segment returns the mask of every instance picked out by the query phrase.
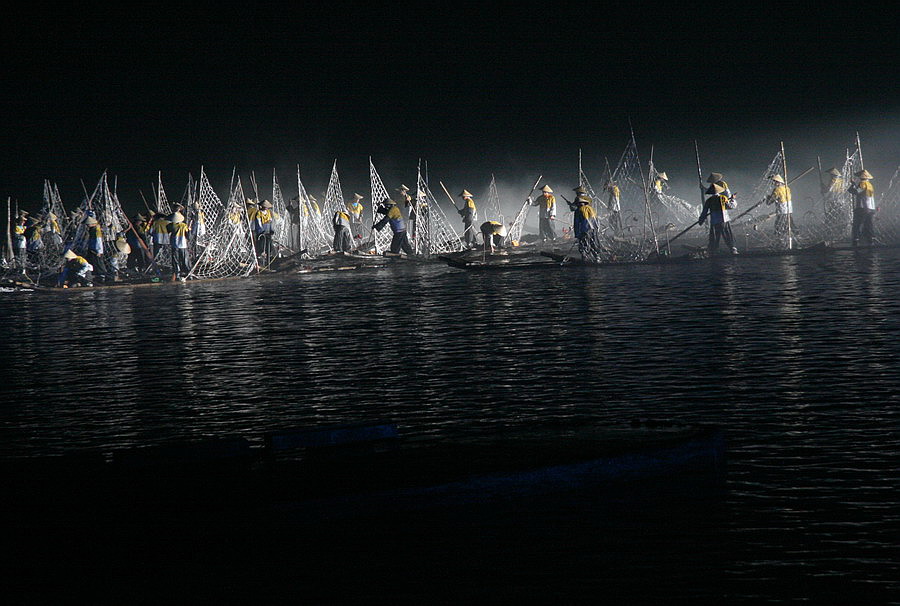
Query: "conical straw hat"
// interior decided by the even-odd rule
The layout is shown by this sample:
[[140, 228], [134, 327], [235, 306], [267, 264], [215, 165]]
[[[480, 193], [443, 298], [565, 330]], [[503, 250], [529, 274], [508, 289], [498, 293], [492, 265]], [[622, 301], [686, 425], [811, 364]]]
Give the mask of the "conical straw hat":
[[869, 179], [873, 179], [873, 176], [866, 170], [864, 169], [856, 173], [856, 176], [860, 178], [865, 180]]
[[542, 189], [541, 191], [545, 193], [553, 193], [553, 191], [550, 187], [549, 185], [545, 185]]
[[833, 167], [826, 172], [829, 174], [835, 176], [841, 176], [842, 173], [837, 169]]
[[657, 175], [660, 179], [664, 180], [668, 180], [667, 174], [665, 172], [661, 172]]
[[780, 174], [776, 174], [771, 177], [771, 180], [777, 183], [784, 184], [785, 182], [783, 178]]
[[65, 251], [64, 256], [65, 258], [70, 260], [76, 258], [76, 253], [70, 249]]
[[711, 173], [707, 180], [708, 183], [715, 183], [723, 180], [724, 176], [720, 173], [715, 172]]
[[469, 198], [473, 197], [473, 195], [465, 189], [458, 195], [461, 197], [469, 197]]
[[713, 182], [706, 191], [707, 194], [722, 194], [725, 190], [723, 187]]

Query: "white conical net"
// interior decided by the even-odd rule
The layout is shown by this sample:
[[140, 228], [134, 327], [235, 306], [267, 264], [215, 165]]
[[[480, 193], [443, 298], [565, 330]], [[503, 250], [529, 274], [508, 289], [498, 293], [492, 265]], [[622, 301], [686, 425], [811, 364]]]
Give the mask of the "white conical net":
[[[379, 219], [377, 208], [383, 205], [384, 200], [389, 199], [390, 197], [370, 158], [369, 164], [370, 172], [370, 185], [372, 209], [373, 226]], [[389, 249], [393, 234], [389, 228], [386, 227], [379, 230], [372, 229], [374, 250], [376, 254]]]
[[417, 192], [416, 199], [419, 206], [417, 225], [420, 237], [417, 238], [416, 249], [417, 254], [431, 255], [462, 251], [464, 247], [460, 238], [452, 226], [419, 170], [417, 178]]
[[193, 260], [191, 278], [217, 278], [245, 276], [256, 269], [256, 258], [246, 209], [244, 192], [239, 177], [230, 194], [228, 203], [224, 205], [211, 186], [205, 172], [201, 169], [196, 201], [205, 215], [210, 236], [207, 246], [198, 247], [197, 258]]

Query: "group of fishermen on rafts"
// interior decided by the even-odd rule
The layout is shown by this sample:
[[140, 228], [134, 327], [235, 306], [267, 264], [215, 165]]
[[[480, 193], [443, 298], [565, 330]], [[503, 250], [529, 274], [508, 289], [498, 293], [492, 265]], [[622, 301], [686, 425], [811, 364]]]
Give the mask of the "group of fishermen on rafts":
[[[58, 217], [46, 210], [33, 218], [24, 210], [17, 215], [12, 236], [15, 264], [24, 273], [27, 251], [38, 252], [47, 244], [63, 251], [64, 260], [57, 284], [64, 287], [74, 284], [90, 286], [93, 281], [115, 282], [124, 267], [145, 272], [166, 257], [170, 260], [173, 280], [185, 280], [191, 272], [189, 253], [191, 234], [193, 242], [206, 231], [203, 210], [195, 203], [188, 209], [179, 204], [170, 215], [159, 212], [138, 213], [132, 220], [133, 228], [114, 238], [115, 253], [104, 256], [104, 235], [100, 223], [91, 211], [72, 211], [69, 222], [84, 226], [72, 236], [73, 241], [63, 243]], [[826, 203], [835, 204], [846, 190], [854, 197], [851, 237], [853, 245], [872, 244], [874, 235], [875, 195], [871, 174], [865, 170], [856, 172], [857, 181], [846, 188], [839, 170], [833, 168], [828, 171], [830, 182], [822, 187]], [[737, 207], [736, 198], [721, 173], [711, 173], [707, 179], [706, 197], [697, 224], [709, 223], [708, 253], [716, 255], [722, 241], [730, 254], [738, 254], [729, 213]], [[574, 189], [574, 201], [565, 200], [573, 214], [572, 234], [584, 259], [596, 260], [600, 235], [607, 227], [602, 225], [587, 190], [580, 185]], [[476, 232], [477, 208], [472, 194], [464, 189], [459, 195], [463, 204], [457, 210], [463, 221], [463, 242], [466, 248], [478, 248], [476, 235], [481, 232], [484, 250], [493, 252], [504, 245], [508, 235], [507, 226], [496, 220], [482, 222]], [[277, 254], [273, 245], [274, 225], [279, 218], [268, 199], [258, 204], [248, 198], [246, 206], [246, 217], [253, 229], [256, 257], [261, 265]], [[350, 253], [364, 232], [362, 195], [354, 194], [353, 199], [334, 213], [332, 220], [334, 230], [333, 251]], [[782, 243], [789, 243], [796, 229], [792, 216], [793, 210], [791, 189], [779, 173], [771, 177], [773, 188], [764, 201], [775, 208], [775, 236]], [[389, 251], [413, 255], [403, 211], [397, 201], [386, 197], [376, 210], [381, 217], [372, 227], [378, 231], [388, 225], [393, 233]], [[544, 184], [539, 197], [526, 201], [539, 209], [539, 235], [541, 243], [557, 240], [555, 227], [557, 203], [552, 187]], [[608, 227], [616, 235], [622, 231], [619, 187], [612, 180], [603, 187], [607, 195]], [[396, 190], [411, 224], [427, 217], [428, 205], [411, 197], [407, 186], [403, 185]], [[666, 173], [659, 173], [652, 189], [660, 194], [667, 180]], [[228, 214], [233, 222], [244, 220], [238, 208]]]

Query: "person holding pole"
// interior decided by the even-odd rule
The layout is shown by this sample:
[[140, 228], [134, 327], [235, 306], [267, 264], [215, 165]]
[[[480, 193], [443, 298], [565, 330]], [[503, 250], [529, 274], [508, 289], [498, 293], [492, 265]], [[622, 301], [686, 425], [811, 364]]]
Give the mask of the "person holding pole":
[[621, 191], [616, 182], [609, 180], [603, 188], [608, 192], [607, 209], [609, 212], [609, 222], [614, 234], [619, 235], [623, 229], [620, 214], [621, 209], [620, 202]]
[[403, 216], [396, 202], [389, 198], [385, 198], [381, 206], [376, 210], [385, 216], [373, 225], [373, 229], [380, 231], [389, 222], [393, 235], [390, 247], [390, 252], [394, 254], [399, 254], [401, 250], [408, 255], [412, 255], [413, 251], [409, 241]]
[[599, 226], [596, 212], [592, 205], [592, 201], [584, 187], [580, 186], [574, 189], [576, 196], [574, 202], [569, 204], [570, 209], [574, 212], [573, 219], [573, 227], [574, 235], [578, 242], [578, 247], [582, 258], [591, 262], [596, 262], [599, 249], [597, 239]]
[[556, 235], [553, 223], [556, 217], [556, 199], [550, 186], [545, 184], [542, 190], [542, 196], [537, 198], [531, 205], [538, 206], [540, 210], [539, 223], [539, 234], [542, 243], [549, 240], [551, 242], [556, 239]]
[[477, 209], [473, 199], [473, 195], [465, 189], [458, 195], [463, 198], [463, 207], [457, 211], [463, 219], [464, 227], [464, 241], [467, 248], [473, 248], [477, 246], [476, 232], [474, 226], [474, 222], [477, 218]]
[[358, 241], [362, 241], [363, 223], [363, 215], [362, 215], [364, 207], [361, 202], [363, 196], [357, 193], [354, 193], [353, 198], [347, 205], [347, 209], [350, 215], [351, 233], [353, 240]]
[[708, 251], [710, 255], [716, 254], [718, 250], [720, 239], [724, 239], [732, 254], [739, 254], [736, 246], [735, 248], [728, 210], [734, 209], [736, 205], [732, 197], [726, 195], [726, 189], [717, 183], [712, 183], [706, 191], [709, 196], [705, 201], [701, 214], [698, 220], [698, 225], [702, 225], [709, 216], [710, 225]]
[[855, 174], [859, 181], [852, 184], [848, 190], [854, 197], [853, 221], [851, 237], [853, 246], [858, 246], [861, 239], [869, 246], [873, 245], [874, 235], [874, 216], [876, 211], [874, 186], [870, 182], [873, 177], [867, 170], [863, 169]]
[[792, 203], [791, 190], [786, 184], [784, 178], [779, 174], [774, 174], [771, 179], [775, 185], [773, 190], [766, 198], [766, 204], [769, 205], [775, 204], [776, 215], [775, 228], [775, 235], [780, 247], [784, 249], [791, 249], [791, 237], [796, 228], [793, 224], [792, 215]]

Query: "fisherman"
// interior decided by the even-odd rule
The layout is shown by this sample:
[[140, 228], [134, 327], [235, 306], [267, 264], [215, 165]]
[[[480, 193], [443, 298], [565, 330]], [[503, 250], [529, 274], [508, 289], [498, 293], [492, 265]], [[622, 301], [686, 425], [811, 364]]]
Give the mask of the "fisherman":
[[94, 216], [88, 215], [84, 223], [87, 228], [87, 248], [85, 251], [85, 257], [97, 273], [97, 278], [104, 281], [111, 276], [103, 257], [104, 253], [104, 243], [103, 233], [100, 224]]
[[364, 207], [360, 201], [365, 197], [355, 192], [352, 199], [347, 206], [350, 218], [351, 230], [351, 237], [355, 240], [362, 240], [363, 223], [363, 219], [362, 215]]
[[502, 248], [503, 241], [507, 234], [506, 226], [499, 222], [495, 221], [488, 221], [480, 225], [480, 230], [483, 237], [484, 249], [486, 253], [489, 250], [493, 254], [496, 250]]
[[728, 211], [737, 207], [734, 199], [725, 195], [727, 190], [717, 183], [712, 183], [705, 192], [709, 196], [705, 201], [702, 211], [697, 223], [702, 226], [708, 216], [710, 220], [710, 225], [708, 251], [710, 255], [717, 253], [720, 239], [724, 239], [732, 254], [739, 254], [735, 246]]
[[150, 224], [150, 232], [153, 245], [153, 257], [157, 264], [160, 264], [165, 249], [168, 244], [169, 237], [169, 232], [168, 227], [169, 221], [165, 215], [159, 211], [153, 214]]
[[653, 185], [653, 191], [658, 198], [662, 193], [663, 195], [664, 190], [668, 188], [668, 178], [666, 172], [658, 172], [654, 180]]
[[44, 248], [44, 243], [42, 239], [43, 221], [29, 216], [26, 221], [26, 230], [27, 250], [38, 255]]
[[25, 275], [26, 271], [27, 249], [26, 224], [27, 211], [20, 211], [15, 221], [13, 228], [12, 239], [15, 264], [21, 275]]
[[463, 239], [467, 248], [474, 248], [477, 244], [476, 234], [473, 225], [475, 220], [477, 220], [477, 208], [474, 202], [472, 194], [465, 189], [458, 195], [463, 198], [463, 207], [457, 211], [463, 219], [464, 227]]
[[780, 174], [774, 174], [771, 179], [775, 185], [773, 190], [766, 198], [766, 204], [769, 205], [775, 204], [776, 213], [775, 234], [781, 248], [787, 249], [791, 249], [791, 242], [795, 228], [792, 218], [792, 204], [791, 191]]
[[335, 211], [332, 218], [332, 224], [334, 231], [333, 248], [334, 252], [350, 252], [352, 248], [351, 239], [351, 213], [346, 209], [342, 207]]
[[275, 231], [275, 221], [278, 217], [276, 213], [272, 210], [273, 206], [270, 201], [264, 200], [260, 205], [259, 209], [251, 213], [250, 217], [253, 225], [255, 236], [255, 241], [257, 248], [257, 254], [262, 258], [266, 258], [266, 265], [272, 260], [273, 254], [273, 249], [272, 242]]
[[92, 274], [93, 266], [84, 257], [77, 255], [73, 250], [67, 249], [63, 256], [65, 260], [64, 264], [58, 279], [58, 285], [65, 289], [69, 287], [70, 282], [76, 282], [78, 285], [92, 287]]
[[46, 211], [42, 216], [43, 232], [48, 244], [58, 249], [62, 248], [62, 231], [59, 224], [58, 217], [51, 211]]
[[848, 190], [850, 194], [854, 196], [853, 221], [851, 237], [853, 246], [858, 246], [861, 239], [870, 247], [874, 240], [874, 216], [876, 212], [874, 187], [870, 182], [874, 177], [864, 169], [854, 174], [858, 179], [858, 183], [853, 183]]
[[173, 281], [178, 280], [184, 282], [190, 272], [190, 268], [187, 255], [188, 251], [190, 226], [185, 222], [185, 216], [180, 212], [176, 210], [171, 216], [171, 221], [168, 226], [170, 238], [170, 244], [172, 256]]
[[556, 199], [550, 186], [545, 184], [542, 190], [542, 196], [537, 198], [531, 205], [540, 207], [539, 224], [539, 230], [541, 242], [552, 241], [556, 239], [555, 229], [553, 224], [556, 216]]
[[621, 194], [620, 189], [615, 181], [610, 180], [604, 185], [604, 190], [608, 192], [607, 209], [609, 212], [609, 220], [610, 226], [614, 234], [619, 235], [623, 231], [623, 227], [620, 214], [621, 210], [620, 199]]
[[126, 240], [124, 236], [120, 235], [116, 239], [114, 243], [115, 250], [114, 254], [110, 257], [111, 274], [114, 282], [122, 281], [119, 275], [119, 270], [124, 270], [127, 266], [129, 256], [132, 251], [131, 247]]
[[583, 187], [580, 186], [574, 189], [576, 196], [574, 202], [569, 205], [574, 212], [573, 229], [575, 237], [578, 241], [579, 251], [583, 259], [596, 262], [599, 249], [598, 237], [599, 233], [599, 224], [596, 212], [593, 207], [591, 199]]
[[288, 240], [288, 245], [294, 252], [301, 248], [300, 238], [301, 234], [301, 226], [302, 216], [299, 196], [295, 196], [291, 198], [286, 206], [290, 223], [289, 235]]
[[191, 207], [189, 226], [191, 235], [191, 241], [194, 246], [196, 253], [196, 248], [201, 240], [207, 233], [206, 220], [206, 216], [198, 202], [192, 202]]
[[846, 190], [845, 184], [841, 172], [835, 166], [826, 171], [829, 176], [829, 183], [820, 185], [824, 202], [825, 222], [829, 233], [833, 236], [845, 229], [846, 223], [844, 219], [846, 215], [842, 208], [842, 197]]
[[127, 265], [128, 268], [141, 272], [146, 270], [150, 265], [150, 260], [148, 253], [145, 249], [147, 245], [149, 226], [146, 216], [141, 213], [137, 213], [131, 220], [133, 229], [127, 230], [125, 238], [131, 249], [135, 254], [129, 255]]
[[393, 233], [390, 249], [390, 253], [399, 254], [402, 249], [408, 255], [412, 255], [413, 251], [409, 242], [406, 230], [406, 226], [401, 212], [395, 201], [389, 198], [385, 198], [382, 204], [378, 209], [379, 213], [385, 216], [372, 227], [379, 231], [387, 224], [389, 223]]

